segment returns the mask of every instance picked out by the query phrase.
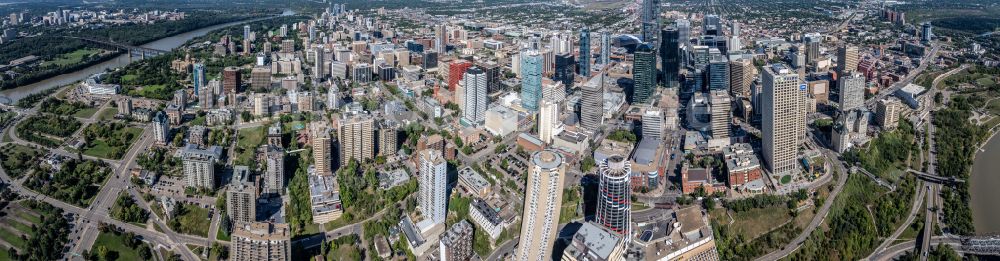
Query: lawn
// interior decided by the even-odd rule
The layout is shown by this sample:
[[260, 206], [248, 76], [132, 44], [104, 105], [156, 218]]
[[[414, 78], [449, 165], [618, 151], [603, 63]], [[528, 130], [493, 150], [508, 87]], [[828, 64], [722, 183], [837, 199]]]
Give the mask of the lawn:
[[24, 250], [26, 246], [26, 242], [21, 237], [16, 234], [12, 228], [0, 228], [0, 239], [18, 248], [19, 249]]
[[791, 180], [792, 179], [791, 175], [784, 175], [786, 176], [782, 176], [780, 180], [781, 184], [788, 184]]
[[560, 224], [567, 223], [577, 218], [581, 217], [576, 211], [581, 199], [578, 193], [579, 187], [575, 187], [568, 190], [564, 190], [564, 192], [562, 200], [562, 204], [560, 212], [559, 221]]
[[224, 230], [226, 229], [219, 228], [216, 237], [216, 239], [222, 241], [229, 241], [231, 240], [231, 236]]
[[98, 116], [98, 120], [109, 120], [114, 119], [114, 117], [118, 112], [117, 108], [109, 107], [101, 111], [100, 112]]
[[[728, 216], [726, 210], [722, 208], [711, 211], [711, 218], [721, 224], [728, 224], [732, 221], [733, 222], [729, 227], [732, 232], [740, 235], [748, 239], [753, 239], [776, 228], [790, 220], [789, 209], [784, 205], [765, 208], [756, 208], [741, 212], [734, 212], [730, 211]], [[732, 220], [728, 217], [732, 215]]]
[[41, 218], [38, 216], [36, 216], [26, 212], [20, 212], [16, 214], [20, 218], [33, 223], [41, 223]]
[[134, 74], [128, 74], [121, 77], [122, 82], [129, 82], [134, 80], [138, 78], [138, 76]]
[[74, 113], [73, 116], [79, 118], [89, 118], [94, 115], [97, 111], [97, 108], [83, 108]]
[[182, 206], [181, 214], [169, 221], [170, 227], [176, 231], [181, 233], [195, 235], [203, 237], [207, 236], [211, 221], [208, 217], [208, 210], [196, 205], [184, 203], [178, 206]]
[[123, 129], [114, 129], [114, 134], [111, 136], [123, 135], [122, 132], [127, 133], [130, 138], [127, 143], [118, 147], [110, 146], [107, 140], [103, 139], [95, 139], [87, 146], [83, 148], [83, 154], [85, 155], [102, 158], [120, 159], [122, 157], [114, 155], [113, 150], [127, 151], [128, 147], [141, 135], [142, 129], [131, 127], [127, 127]]
[[3, 224], [8, 227], [11, 227], [23, 233], [28, 234], [32, 233], [33, 232], [31, 226], [31, 224], [27, 224], [21, 223], [22, 222], [9, 218], [7, 218], [3, 220]]
[[238, 154], [235, 160], [236, 164], [243, 165], [249, 165], [255, 155], [255, 150], [265, 137], [265, 130], [264, 126], [245, 129], [239, 131], [237, 143], [237, 152]]
[[117, 260], [140, 260], [138, 250], [127, 247], [122, 235], [117, 235], [112, 232], [101, 232], [92, 247], [91, 252], [96, 252], [99, 246], [104, 246], [111, 252], [115, 252], [117, 255]]
[[101, 52], [100, 50], [91, 48], [83, 48], [72, 52], [60, 55], [56, 58], [50, 61], [46, 61], [41, 64], [41, 66], [50, 66], [48, 65], [63, 66], [70, 65], [80, 63], [84, 58], [88, 56], [97, 54]]

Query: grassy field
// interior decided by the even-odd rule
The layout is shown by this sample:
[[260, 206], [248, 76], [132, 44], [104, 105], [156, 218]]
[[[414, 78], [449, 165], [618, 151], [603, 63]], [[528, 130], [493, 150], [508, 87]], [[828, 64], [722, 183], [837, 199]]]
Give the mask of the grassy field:
[[98, 120], [110, 120], [114, 118], [114, 117], [118, 112], [117, 108], [109, 107], [101, 111], [100, 112], [98, 116]]
[[53, 60], [43, 62], [40, 66], [50, 66], [48, 65], [64, 66], [79, 63], [86, 57], [88, 56], [97, 54], [101, 52], [99, 49], [87, 48], [83, 48], [70, 53], [60, 55]]
[[104, 246], [111, 252], [115, 252], [117, 255], [117, 260], [140, 260], [138, 251], [125, 245], [124, 239], [121, 235], [117, 235], [111, 232], [107, 233], [101, 232], [92, 247], [91, 252], [93, 252], [97, 250], [99, 246]]
[[183, 206], [183, 212], [172, 220], [170, 222], [171, 228], [181, 233], [195, 235], [205, 237], [207, 236], [210, 224], [210, 219], [208, 219], [208, 210], [204, 208], [194, 205], [185, 203]]
[[97, 108], [84, 108], [74, 113], [73, 116], [79, 118], [89, 118], [94, 115], [97, 111]]
[[238, 164], [247, 164], [251, 162], [254, 156], [256, 147], [262, 142], [265, 137], [265, 126], [257, 127], [240, 130], [237, 139], [237, 149], [238, 154], [234, 161]]
[[0, 239], [19, 249], [25, 249], [27, 243], [15, 233], [13, 228], [0, 228]]
[[14, 178], [18, 178], [24, 175], [31, 169], [42, 155], [42, 151], [22, 145], [12, 143], [3, 146], [0, 150], [0, 164], [9, 175]]
[[[110, 153], [112, 149], [105, 140], [98, 139], [91, 142], [90, 146], [83, 148], [83, 154], [85, 155], [102, 158], [111, 158]], [[142, 134], [142, 129], [131, 127], [127, 127], [129, 128], [114, 130], [117, 132], [122, 131], [127, 132], [132, 134], [132, 138], [128, 142], [125, 148], [121, 148], [125, 150]]]
[[720, 224], [728, 224], [733, 223], [729, 226], [732, 231], [749, 239], [755, 238], [774, 229], [787, 222], [792, 218], [789, 214], [789, 210], [786, 206], [782, 205], [765, 208], [753, 209], [748, 211], [740, 212], [729, 212], [727, 216], [727, 209], [721, 208], [710, 211], [711, 218]]

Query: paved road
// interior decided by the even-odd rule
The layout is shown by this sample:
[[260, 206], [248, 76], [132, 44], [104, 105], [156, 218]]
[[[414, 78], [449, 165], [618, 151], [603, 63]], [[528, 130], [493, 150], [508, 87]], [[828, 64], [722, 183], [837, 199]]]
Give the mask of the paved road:
[[498, 247], [491, 253], [489, 257], [486, 258], [487, 261], [495, 261], [502, 260], [501, 257], [505, 257], [512, 254], [515, 248], [515, 246], [519, 241], [519, 237], [514, 237], [514, 238], [506, 242]]
[[[916, 246], [916, 240], [910, 240], [889, 247], [879, 255], [875, 255], [867, 260], [872, 261], [886, 261], [891, 260], [909, 251], [913, 250]], [[944, 236], [935, 236], [930, 240], [930, 244], [936, 245], [943, 244], [951, 245], [956, 251], [961, 251], [961, 242], [959, 238]]]
[[823, 205], [806, 228], [795, 238], [790, 242], [778, 250], [758, 258], [755, 260], [762, 261], [777, 260], [788, 255], [799, 247], [825, 219], [834, 201], [838, 195], [843, 189], [849, 174], [846, 170], [843, 163], [839, 160], [833, 152], [826, 149], [821, 149], [823, 155], [827, 158], [828, 162], [832, 162], [839, 173], [836, 187], [827, 197]]

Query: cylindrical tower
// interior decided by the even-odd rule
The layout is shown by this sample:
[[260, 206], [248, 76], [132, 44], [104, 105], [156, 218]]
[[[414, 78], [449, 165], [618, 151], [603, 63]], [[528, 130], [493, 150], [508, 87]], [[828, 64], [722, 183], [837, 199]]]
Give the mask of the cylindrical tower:
[[630, 162], [621, 156], [616, 155], [608, 158], [600, 164], [599, 171], [600, 169], [599, 197], [596, 216], [596, 222], [615, 232], [620, 233], [627, 242], [631, 237], [631, 188], [630, 184], [631, 168]]

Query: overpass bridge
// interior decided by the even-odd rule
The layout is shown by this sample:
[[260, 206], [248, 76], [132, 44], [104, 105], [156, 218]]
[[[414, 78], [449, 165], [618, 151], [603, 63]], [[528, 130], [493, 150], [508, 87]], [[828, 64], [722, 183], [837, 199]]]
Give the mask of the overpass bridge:
[[102, 40], [84, 37], [65, 36], [65, 38], [79, 39], [105, 49], [118, 51], [127, 50], [129, 56], [138, 56], [142, 59], [148, 56], [151, 57], [168, 53], [171, 51], [162, 50], [139, 46], [136, 46], [115, 42], [111, 40]]
[[953, 177], [947, 177], [929, 174], [911, 169], [907, 169], [906, 172], [910, 173], [921, 179], [929, 182], [941, 184], [945, 184], [964, 183], [964, 180]]

